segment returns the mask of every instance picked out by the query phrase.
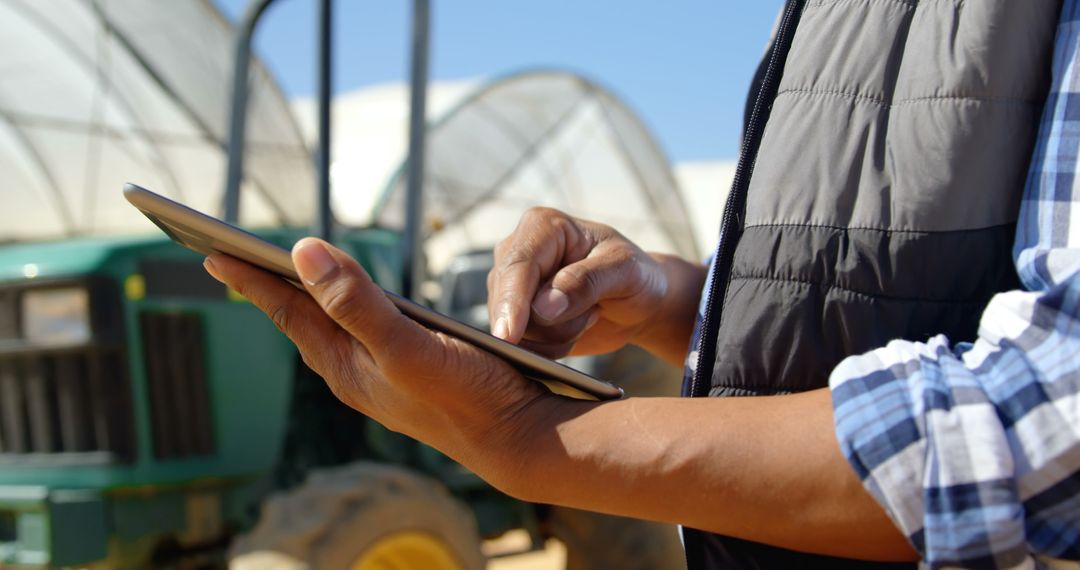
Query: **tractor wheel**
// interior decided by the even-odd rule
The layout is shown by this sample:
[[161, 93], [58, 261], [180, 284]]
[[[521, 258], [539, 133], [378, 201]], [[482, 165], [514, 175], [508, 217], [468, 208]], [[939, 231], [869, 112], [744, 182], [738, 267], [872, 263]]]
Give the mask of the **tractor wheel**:
[[482, 570], [485, 564], [473, 514], [456, 500], [436, 481], [401, 468], [364, 462], [313, 472], [304, 483], [291, 491], [273, 496], [264, 503], [260, 520], [251, 532], [238, 538], [229, 550], [230, 568], [236, 570], [260, 568], [331, 570], [370, 570], [382, 568], [409, 570]]
[[653, 522], [626, 518], [560, 507], [552, 507], [547, 519], [547, 528], [551, 535], [563, 542], [567, 550], [566, 570], [599, 570], [616, 568], [622, 570], [659, 570], [685, 567], [685, 557], [677, 531], [674, 526]]

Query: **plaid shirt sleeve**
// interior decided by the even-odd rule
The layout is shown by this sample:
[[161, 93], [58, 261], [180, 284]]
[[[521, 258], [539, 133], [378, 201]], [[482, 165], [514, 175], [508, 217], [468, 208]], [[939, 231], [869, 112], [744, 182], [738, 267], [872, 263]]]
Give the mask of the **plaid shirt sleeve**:
[[950, 566], [996, 568], [1031, 567], [1053, 559], [1080, 561], [1080, 273], [1080, 190], [1075, 179], [1080, 160], [1080, 0], [1065, 0], [1057, 35], [1051, 94], [1047, 101], [1020, 214], [1015, 259], [1025, 290], [996, 295], [983, 314], [976, 343], [951, 346], [943, 335], [924, 343], [896, 341], [878, 350], [844, 360], [830, 376], [837, 432], [843, 453], [864, 484], [922, 556], [924, 565], [934, 568]]

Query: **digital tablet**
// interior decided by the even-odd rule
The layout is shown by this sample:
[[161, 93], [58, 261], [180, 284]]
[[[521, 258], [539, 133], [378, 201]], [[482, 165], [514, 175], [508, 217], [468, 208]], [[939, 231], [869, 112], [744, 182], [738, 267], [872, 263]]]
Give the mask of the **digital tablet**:
[[[217, 252], [235, 257], [278, 275], [302, 289], [299, 278], [292, 263], [290, 252], [255, 235], [131, 183], [124, 185], [123, 193], [126, 199], [178, 244], [205, 255]], [[502, 340], [459, 321], [384, 290], [387, 296], [402, 313], [429, 328], [460, 338], [505, 360], [527, 377], [543, 383], [555, 393], [582, 399], [618, 399], [624, 394], [621, 388]]]

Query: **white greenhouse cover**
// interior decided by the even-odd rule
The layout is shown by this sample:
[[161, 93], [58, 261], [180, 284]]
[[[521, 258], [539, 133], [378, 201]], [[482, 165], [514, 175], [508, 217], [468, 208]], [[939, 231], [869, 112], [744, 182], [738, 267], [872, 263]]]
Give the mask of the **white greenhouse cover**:
[[[0, 242], [75, 236], [153, 231], [144, 218], [121, 198], [122, 183], [132, 181], [215, 215], [221, 215], [234, 40], [234, 30], [209, 0], [107, 0], [0, 0], [0, 197]], [[532, 71], [489, 81], [437, 82], [429, 88], [427, 164], [424, 185], [424, 230], [430, 269], [438, 273], [451, 256], [472, 249], [489, 248], [511, 232], [525, 208], [542, 204], [612, 225], [646, 248], [699, 258], [691, 222], [665, 155], [636, 116], [611, 94], [581, 76], [564, 71]], [[364, 89], [335, 98], [332, 178], [335, 213], [339, 225], [401, 227], [408, 118], [408, 88], [402, 84]], [[296, 118], [313, 141], [311, 101], [298, 101], [290, 108], [266, 70], [256, 63], [252, 71], [244, 186], [241, 192], [241, 223], [246, 226], [307, 225], [313, 220], [314, 188], [313, 162]]]
[[689, 206], [699, 250], [704, 253], [714, 251], [718, 243], [722, 215], [728, 193], [733, 181], [737, 165], [736, 160], [721, 160], [681, 162], [675, 165], [675, 175], [684, 199]]
[[[0, 241], [35, 239], [150, 230], [151, 226], [121, 198], [122, 183], [133, 181], [210, 213], [221, 213], [235, 32], [209, 0], [115, 0], [88, 2], [81, 0], [0, 0], [0, 197]], [[264, 67], [252, 66], [252, 96], [249, 108], [246, 183], [242, 193], [242, 222], [247, 225], [306, 224], [312, 220], [313, 188], [312, 163], [287, 104]]]
[[[646, 249], [680, 254], [691, 259], [700, 258], [690, 218], [665, 155], [635, 115], [608, 92], [580, 75], [562, 71], [531, 71], [481, 83], [477, 81], [437, 82], [429, 88], [427, 154], [423, 195], [425, 249], [430, 270], [437, 275], [454, 256], [469, 250], [488, 249], [513, 230], [523, 212], [530, 206], [547, 206], [611, 225]], [[333, 113], [332, 201], [339, 224], [402, 228], [403, 222], [409, 93], [404, 85], [383, 85], [336, 97]], [[314, 136], [311, 101], [299, 101], [295, 106], [307, 136]]]

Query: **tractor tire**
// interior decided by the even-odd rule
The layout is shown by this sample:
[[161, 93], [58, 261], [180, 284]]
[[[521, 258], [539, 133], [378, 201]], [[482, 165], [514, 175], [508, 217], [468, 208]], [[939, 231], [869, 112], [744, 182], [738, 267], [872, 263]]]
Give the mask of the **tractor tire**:
[[672, 525], [620, 517], [561, 507], [551, 507], [546, 523], [548, 532], [566, 546], [566, 570], [657, 570], [686, 568], [685, 556], [676, 528]]
[[259, 521], [249, 533], [236, 539], [228, 552], [232, 570], [260, 569], [367, 570], [374, 568], [392, 568], [406, 570], [483, 570], [485, 562], [473, 514], [449, 494], [437, 481], [402, 468], [360, 461], [343, 467], [314, 471], [303, 484], [287, 492], [274, 495], [264, 503]]

